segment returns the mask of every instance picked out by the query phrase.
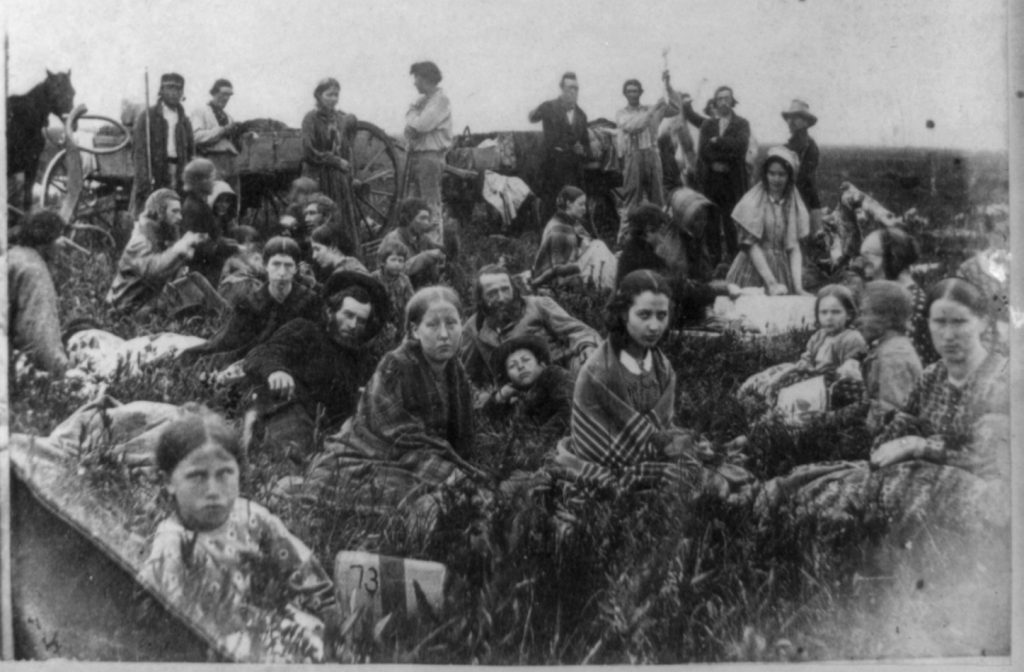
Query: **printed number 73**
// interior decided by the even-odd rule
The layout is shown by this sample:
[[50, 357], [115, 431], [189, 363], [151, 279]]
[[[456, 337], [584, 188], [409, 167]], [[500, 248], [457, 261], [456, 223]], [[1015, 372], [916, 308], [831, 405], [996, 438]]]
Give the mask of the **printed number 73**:
[[[358, 584], [366, 590], [371, 595], [375, 594], [379, 587], [378, 570], [374, 567], [369, 567], [365, 568], [365, 576], [364, 573], [364, 566], [359, 564], [352, 564], [349, 569], [359, 569], [359, 575]], [[364, 583], [364, 576], [368, 578]]]

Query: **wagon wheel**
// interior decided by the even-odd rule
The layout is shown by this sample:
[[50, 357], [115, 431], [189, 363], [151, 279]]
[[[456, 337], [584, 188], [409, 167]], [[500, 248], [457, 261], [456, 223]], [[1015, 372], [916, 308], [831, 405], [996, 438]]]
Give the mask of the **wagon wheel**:
[[64, 236], [79, 246], [95, 254], [105, 254], [112, 256], [117, 253], [119, 240], [114, 235], [119, 229], [119, 220], [116, 196], [108, 186], [95, 180], [86, 178], [83, 182], [76, 202], [69, 206], [69, 179], [67, 163], [70, 159], [67, 149], [58, 152], [48, 165], [43, 178], [43, 208], [64, 212], [70, 208], [71, 213], [67, 220]]
[[[42, 203], [45, 208], [58, 210], [67, 222], [66, 237], [79, 246], [93, 253], [104, 253], [111, 257], [118, 252], [130, 227], [130, 217], [124, 212], [123, 193], [119, 194], [116, 186], [98, 179], [97, 175], [83, 173], [82, 153], [111, 154], [121, 151], [129, 144], [130, 137], [124, 126], [116, 120], [98, 115], [87, 115], [85, 106], [79, 106], [65, 120], [65, 146], [52, 159], [45, 170], [42, 181], [43, 193]], [[79, 119], [93, 119], [107, 122], [115, 127], [124, 138], [115, 145], [105, 148], [80, 147], [75, 144], [74, 129]]]
[[368, 122], [359, 121], [352, 142], [352, 184], [353, 202], [360, 239], [364, 243], [378, 239], [392, 224], [398, 202], [401, 196], [401, 177], [397, 155], [392, 140], [382, 129]]

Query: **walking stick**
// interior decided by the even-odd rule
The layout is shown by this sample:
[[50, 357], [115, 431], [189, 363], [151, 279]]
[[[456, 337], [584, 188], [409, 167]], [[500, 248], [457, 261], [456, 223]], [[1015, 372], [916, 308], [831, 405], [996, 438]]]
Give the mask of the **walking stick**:
[[149, 183], [149, 191], [151, 194], [155, 187], [155, 178], [153, 170], [152, 152], [151, 145], [151, 123], [149, 105], [149, 87], [148, 66], [144, 72], [144, 89], [145, 101], [144, 114], [146, 122], [146, 148]]

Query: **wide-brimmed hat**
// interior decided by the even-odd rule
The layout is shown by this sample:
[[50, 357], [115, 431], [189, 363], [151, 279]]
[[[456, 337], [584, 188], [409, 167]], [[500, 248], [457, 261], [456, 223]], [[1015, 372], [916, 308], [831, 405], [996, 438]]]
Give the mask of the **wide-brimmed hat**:
[[368, 321], [364, 337], [366, 341], [376, 336], [380, 329], [390, 318], [390, 300], [386, 289], [382, 283], [366, 273], [355, 271], [335, 271], [325, 282], [322, 291], [322, 296], [325, 302], [331, 297], [345, 290], [355, 286], [362, 287], [369, 296], [372, 309], [372, 314]]
[[791, 117], [799, 117], [805, 119], [808, 123], [809, 128], [817, 123], [817, 117], [810, 112], [809, 108], [809, 104], [802, 100], [798, 99], [793, 99], [789, 109], [781, 113], [782, 117], [787, 120]]

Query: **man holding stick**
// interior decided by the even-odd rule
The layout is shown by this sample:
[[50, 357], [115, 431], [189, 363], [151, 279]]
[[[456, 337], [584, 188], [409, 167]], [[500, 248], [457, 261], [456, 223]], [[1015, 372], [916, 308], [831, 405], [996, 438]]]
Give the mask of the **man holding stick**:
[[184, 167], [195, 155], [192, 126], [181, 104], [184, 99], [184, 78], [175, 72], [162, 75], [156, 104], [140, 113], [136, 119], [132, 128], [134, 176], [132, 200], [135, 216], [139, 215], [148, 195], [157, 189], [166, 187], [180, 191]]

